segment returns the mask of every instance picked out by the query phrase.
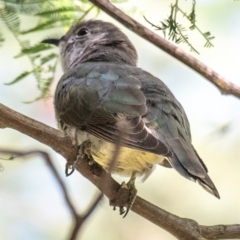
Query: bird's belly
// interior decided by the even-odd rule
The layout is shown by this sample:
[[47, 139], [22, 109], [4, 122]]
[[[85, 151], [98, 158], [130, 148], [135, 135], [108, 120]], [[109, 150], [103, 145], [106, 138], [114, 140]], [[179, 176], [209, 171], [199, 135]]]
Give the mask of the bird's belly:
[[[146, 152], [141, 151], [124, 147], [120, 147], [116, 162], [112, 171], [110, 172], [125, 176], [130, 176], [134, 170], [137, 174], [137, 175], [143, 177], [143, 181], [149, 176], [154, 169], [154, 165], [162, 162], [165, 156], [160, 156], [152, 153]], [[116, 150], [116, 145], [112, 143], [101, 140], [91, 135], [89, 135], [90, 140], [92, 144], [91, 150], [92, 156], [96, 162], [100, 164], [104, 169], [108, 171], [111, 162], [113, 157]]]

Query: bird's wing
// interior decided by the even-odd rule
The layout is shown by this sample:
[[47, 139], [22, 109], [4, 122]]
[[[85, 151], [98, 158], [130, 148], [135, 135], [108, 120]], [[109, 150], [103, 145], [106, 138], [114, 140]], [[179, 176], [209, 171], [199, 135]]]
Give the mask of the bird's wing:
[[127, 65], [92, 63], [86, 63], [70, 71], [62, 77], [57, 87], [55, 95], [55, 105], [57, 116], [63, 123], [80, 128], [101, 139], [115, 143], [119, 142], [123, 146], [166, 156], [171, 156], [171, 153], [166, 145], [162, 143], [159, 139], [151, 133], [146, 125], [142, 116], [147, 113], [146, 99], [141, 89], [141, 83], [134, 75], [133, 70], [129, 71]]
[[148, 128], [155, 132], [159, 139], [170, 149], [173, 154], [173, 157], [168, 158], [171, 165], [183, 176], [191, 180], [197, 181], [208, 191], [219, 198], [218, 192], [207, 173], [208, 171], [205, 165], [191, 144], [191, 136], [189, 123], [186, 114], [182, 107], [165, 84], [158, 79], [143, 70], [142, 73], [138, 75], [138, 79], [142, 82], [142, 90], [147, 100], [147, 106], [148, 110], [144, 117], [145, 122]]

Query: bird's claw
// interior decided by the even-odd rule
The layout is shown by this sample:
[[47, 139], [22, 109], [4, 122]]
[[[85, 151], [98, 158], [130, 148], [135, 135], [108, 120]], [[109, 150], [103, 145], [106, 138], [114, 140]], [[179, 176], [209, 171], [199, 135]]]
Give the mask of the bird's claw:
[[121, 216], [122, 214], [124, 219], [125, 218], [132, 207], [137, 195], [137, 191], [134, 184], [133, 184], [131, 180], [126, 184], [124, 181], [121, 185], [121, 186], [118, 191], [117, 194], [116, 198], [115, 198], [110, 201], [110, 205], [113, 206], [113, 210], [116, 210], [117, 207], [119, 207], [119, 212]]
[[70, 164], [67, 162], [65, 166], [65, 174], [67, 177], [71, 175], [74, 171], [75, 170], [72, 164]]
[[85, 141], [79, 146], [78, 147], [78, 153], [75, 161], [72, 163], [67, 162], [66, 164], [65, 171], [66, 176], [70, 176], [79, 165], [81, 161], [86, 155], [89, 160], [89, 164], [91, 164], [91, 161], [94, 161], [91, 154], [91, 142], [89, 141]]

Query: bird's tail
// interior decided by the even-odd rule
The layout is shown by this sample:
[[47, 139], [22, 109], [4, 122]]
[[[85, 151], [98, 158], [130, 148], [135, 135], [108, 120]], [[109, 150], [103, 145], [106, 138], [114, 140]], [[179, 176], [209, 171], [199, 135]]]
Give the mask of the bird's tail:
[[177, 170], [181, 175], [191, 180], [196, 181], [207, 191], [213, 195], [218, 198], [220, 198], [219, 194], [214, 184], [210, 178], [207, 173], [208, 172], [207, 168], [191, 144], [187, 143], [183, 138], [175, 138], [173, 139], [168, 139], [168, 143], [173, 153], [173, 157], [169, 158], [169, 161], [173, 168]]
[[208, 175], [207, 173], [206, 176], [204, 179], [197, 178], [197, 182], [207, 191], [211, 194], [218, 198], [219, 200], [220, 198], [220, 196], [217, 189], [216, 188], [214, 184]]

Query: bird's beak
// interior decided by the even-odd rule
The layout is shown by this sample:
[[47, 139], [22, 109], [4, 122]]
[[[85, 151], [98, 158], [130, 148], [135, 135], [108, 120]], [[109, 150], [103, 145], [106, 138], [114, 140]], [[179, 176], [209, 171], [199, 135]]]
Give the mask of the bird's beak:
[[56, 38], [49, 38], [51, 39], [46, 39], [41, 42], [42, 43], [52, 44], [56, 46], [58, 46], [60, 41], [60, 39]]

